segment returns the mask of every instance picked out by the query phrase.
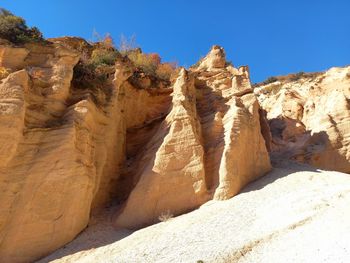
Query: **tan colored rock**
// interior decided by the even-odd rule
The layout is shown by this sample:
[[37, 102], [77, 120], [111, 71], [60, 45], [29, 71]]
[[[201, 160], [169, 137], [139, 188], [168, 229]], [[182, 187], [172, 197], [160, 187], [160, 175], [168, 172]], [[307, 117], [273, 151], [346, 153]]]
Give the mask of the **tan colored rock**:
[[24, 67], [25, 63], [25, 60], [28, 55], [29, 51], [25, 48], [20, 48], [12, 47], [8, 45], [0, 45], [0, 67], [8, 68], [12, 70], [18, 70]]
[[158, 130], [154, 136], [145, 147], [145, 151], [139, 167], [143, 168], [138, 176], [140, 178], [130, 195], [127, 201], [116, 220], [117, 227], [133, 228], [137, 228], [157, 222], [159, 217], [164, 213], [169, 213], [175, 215], [186, 212], [197, 207], [206, 201], [206, 190], [204, 164], [204, 152], [201, 142], [201, 132], [199, 123], [197, 117], [195, 103], [195, 92], [194, 81], [189, 79], [188, 73], [182, 69], [174, 85], [173, 92], [172, 109], [166, 119], [160, 126]]
[[350, 167], [350, 67], [343, 68], [333, 68], [323, 73], [315, 74], [305, 74], [298, 79], [285, 79], [280, 82], [271, 84], [266, 86], [258, 87], [255, 91], [258, 95], [261, 106], [267, 113], [273, 137], [273, 155], [279, 158], [283, 157], [295, 159], [299, 161], [308, 163], [324, 169], [333, 170], [350, 173]]
[[[114, 85], [111, 81], [104, 89], [109, 90], [106, 94], [99, 90], [93, 91], [71, 86], [73, 69], [79, 58], [78, 54], [57, 44], [43, 46], [34, 44], [27, 46], [28, 52], [25, 69], [10, 74], [0, 85], [0, 137], [0, 174], [0, 257], [3, 262], [29, 262], [47, 254], [70, 241], [87, 226], [92, 208], [99, 209], [115, 196], [116, 186], [118, 184], [119, 170], [125, 160], [125, 151], [127, 128], [132, 125], [139, 125], [166, 110], [170, 100], [169, 91], [156, 96], [150, 91], [134, 89], [127, 81], [132, 72], [127, 65], [116, 65]], [[134, 101], [145, 101], [135, 107]]]
[[220, 200], [229, 198], [237, 194], [246, 184], [250, 182], [271, 170], [271, 166], [264, 139], [261, 133], [259, 114], [259, 105], [253, 93], [239, 98], [233, 97], [230, 108], [223, 119], [224, 133], [224, 138], [225, 144], [219, 169], [219, 185], [215, 192], [214, 199]]
[[[128, 168], [127, 173], [134, 186], [126, 202], [117, 215], [115, 222], [118, 227], [137, 228], [157, 222], [162, 213], [177, 215], [197, 207], [202, 204], [210, 198], [223, 200], [228, 199], [235, 195], [249, 182], [267, 173], [271, 167], [265, 141], [262, 135], [260, 123], [259, 105], [253, 93], [250, 83], [248, 69], [244, 67], [236, 69], [231, 66], [225, 67], [225, 63], [220, 63], [220, 67], [215, 62], [212, 66], [206, 67], [204, 71], [201, 66], [188, 73], [182, 69], [174, 85], [172, 109], [164, 121], [150, 131], [151, 136], [146, 148], [133, 158], [129, 165], [137, 169]], [[209, 53], [204, 61], [210, 61], [217, 56], [224, 60], [224, 51], [218, 47], [214, 47]]]
[[216, 45], [212, 47], [212, 48], [205, 58], [201, 61], [199, 65], [198, 70], [207, 70], [209, 71], [217, 69], [221, 69], [225, 67], [226, 65], [225, 52], [223, 48], [219, 46]]
[[114, 66], [106, 67], [109, 76], [103, 87], [79, 87], [79, 82], [73, 81], [73, 70], [79, 59], [79, 39], [61, 38], [48, 45], [31, 43], [17, 51], [15, 47], [11, 52], [22, 54], [16, 61], [0, 48], [0, 60], [3, 65], [12, 65], [9, 75], [0, 82], [0, 258], [5, 262], [29, 262], [47, 254], [70, 241], [87, 226], [91, 213], [96, 213], [112, 200], [120, 203], [125, 202], [115, 221], [117, 225], [125, 227], [139, 227], [156, 222], [163, 213], [177, 215], [195, 209], [210, 199], [227, 199], [236, 194], [247, 183], [264, 174], [270, 167], [267, 151], [261, 132], [258, 104], [251, 92], [248, 69], [244, 67], [238, 69], [226, 65], [223, 48], [214, 47], [207, 57], [206, 67], [188, 72], [182, 68], [172, 90], [165, 82], [146, 76], [138, 77], [133, 66], [127, 58], [119, 58]]
[[253, 90], [250, 83], [249, 75], [249, 71], [247, 67], [241, 67], [237, 69], [230, 65], [219, 70], [206, 71], [195, 69], [193, 74], [196, 74], [197, 100], [198, 113], [201, 120], [205, 153], [205, 168], [208, 188], [213, 195], [214, 199], [227, 199], [237, 194], [244, 185], [269, 171], [271, 167], [267, 150], [260, 123], [264, 121], [260, 118], [259, 107], [255, 97], [252, 93]]
[[21, 70], [10, 75], [0, 84], [0, 157], [1, 162], [0, 167], [6, 166], [16, 153], [19, 142], [22, 138], [23, 134], [25, 113], [25, 108], [24, 95], [29, 85], [29, 76], [25, 70]]

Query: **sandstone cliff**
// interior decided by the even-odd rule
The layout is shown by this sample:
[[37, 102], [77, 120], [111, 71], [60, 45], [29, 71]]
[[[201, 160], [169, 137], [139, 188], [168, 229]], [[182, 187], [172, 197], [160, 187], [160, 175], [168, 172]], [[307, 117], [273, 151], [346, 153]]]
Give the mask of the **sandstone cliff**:
[[350, 173], [350, 67], [332, 68], [323, 73], [306, 74], [304, 73], [277, 78], [275, 82], [266, 85], [258, 86], [255, 90], [262, 108], [266, 111], [272, 135], [272, 156], [279, 159], [284, 158], [288, 158], [307, 163], [325, 169], [333, 170]]
[[245, 185], [271, 170], [269, 152], [275, 164], [290, 159], [327, 169], [350, 173], [350, 67], [331, 69], [323, 73], [290, 75], [276, 78], [272, 83], [251, 87], [249, 69], [245, 66], [237, 68], [226, 62], [224, 49], [214, 45], [208, 55], [191, 68], [176, 70], [171, 80], [165, 80], [141, 71], [128, 57], [114, 51], [115, 58], [112, 65], [97, 68], [98, 72], [103, 72], [103, 81], [91, 74], [83, 83], [79, 75], [84, 59], [91, 57], [100, 44], [91, 45], [81, 38], [55, 38], [49, 42], [15, 46], [5, 42], [0, 45], [0, 197], [0, 262], [29, 262], [44, 256], [74, 239], [89, 223], [92, 215], [98, 215], [109, 205], [114, 204], [113, 227], [136, 229], [194, 210], [210, 200], [225, 200], [237, 195]]
[[193, 68], [188, 72], [182, 68], [173, 86], [171, 111], [150, 140], [141, 155], [132, 166], [139, 167], [138, 179], [128, 199], [117, 216], [115, 224], [119, 227], [135, 228], [157, 222], [159, 217], [164, 213], [175, 215], [185, 212], [197, 207], [212, 198], [221, 200], [230, 198], [239, 192], [241, 188], [249, 182], [268, 172], [271, 168], [269, 158], [264, 139], [261, 133], [258, 103], [252, 91], [247, 68], [236, 69], [226, 65], [225, 56], [223, 49], [215, 45], [197, 68]]
[[81, 39], [63, 38], [44, 44], [29, 44], [19, 47], [8, 45], [0, 45], [0, 67], [6, 68], [7, 74], [1, 76], [0, 91], [0, 254], [2, 262], [29, 262], [47, 254], [70, 241], [87, 226], [91, 213], [114, 201], [123, 204], [114, 221], [117, 226], [134, 228], [157, 222], [160, 214], [167, 212], [177, 215], [195, 208], [211, 199], [227, 199], [235, 195], [244, 185], [269, 171], [270, 165], [264, 128], [266, 124], [259, 110], [259, 105], [250, 84], [247, 67], [236, 68], [226, 64], [223, 48], [215, 46], [198, 66], [189, 70], [181, 69], [172, 84], [159, 80], [151, 81], [147, 75], [135, 73], [135, 68], [126, 57], [119, 56], [109, 69], [104, 86], [80, 87], [74, 76], [77, 66], [83, 55], [80, 48], [89, 50], [94, 48]]

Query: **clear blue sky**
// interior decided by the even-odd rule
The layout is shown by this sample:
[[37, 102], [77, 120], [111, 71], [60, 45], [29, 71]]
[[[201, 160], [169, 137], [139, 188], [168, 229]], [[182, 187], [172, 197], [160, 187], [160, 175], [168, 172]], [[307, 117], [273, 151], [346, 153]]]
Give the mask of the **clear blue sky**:
[[320, 71], [330, 67], [350, 64], [350, 0], [239, 0], [200, 0], [114, 0], [2, 0], [0, 5], [16, 14], [25, 18], [28, 24], [38, 26], [46, 37], [69, 35], [91, 39], [94, 28], [101, 34], [110, 32], [117, 43], [121, 34], [128, 36], [135, 34], [138, 43], [145, 52], [158, 52], [165, 61], [177, 60], [180, 65], [190, 66], [206, 53], [213, 44], [219, 44], [225, 48], [228, 60], [232, 61], [235, 66], [250, 65], [252, 82], [258, 82], [270, 76], [302, 71]]

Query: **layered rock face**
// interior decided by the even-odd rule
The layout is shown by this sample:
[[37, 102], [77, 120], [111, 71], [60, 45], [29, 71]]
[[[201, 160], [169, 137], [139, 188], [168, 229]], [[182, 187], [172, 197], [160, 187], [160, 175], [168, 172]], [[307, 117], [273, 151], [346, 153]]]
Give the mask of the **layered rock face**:
[[206, 201], [206, 193], [204, 163], [204, 152], [201, 142], [201, 131], [196, 112], [195, 101], [195, 88], [186, 71], [182, 69], [175, 83], [173, 92], [172, 109], [164, 121], [161, 123], [156, 132], [146, 145], [138, 164], [139, 170], [137, 176], [139, 178], [117, 220], [117, 225], [124, 227], [139, 227], [156, 222], [161, 214], [169, 210], [171, 213], [178, 214], [188, 211], [198, 206]]
[[0, 54], [13, 54], [1, 58], [1, 66], [6, 67], [10, 74], [1, 80], [0, 89], [0, 208], [0, 248], [1, 262], [29, 262], [54, 250], [70, 241], [87, 226], [92, 208], [98, 209], [116, 196], [120, 168], [126, 158], [125, 153], [127, 128], [139, 125], [162, 114], [170, 105], [170, 92], [165, 89], [155, 92], [149, 89], [137, 89], [126, 80], [132, 75], [132, 71], [128, 65], [120, 61], [114, 67], [115, 73], [107, 83], [104, 92], [90, 90], [72, 86], [73, 68], [79, 60], [79, 54], [58, 44], [42, 45], [37, 44], [19, 48], [7, 46], [1, 48], [6, 50]]
[[131, 165], [138, 168], [135, 185], [126, 202], [117, 216], [115, 222], [118, 227], [137, 228], [157, 222], [162, 214], [177, 215], [197, 207], [210, 199], [217, 199], [224, 200], [232, 197], [247, 183], [263, 175], [270, 170], [270, 162], [264, 139], [261, 131], [258, 102], [252, 91], [247, 68], [243, 67], [239, 69], [225, 65], [225, 55], [222, 48], [214, 46], [207, 56], [202, 60], [198, 67], [191, 69], [188, 73], [185, 69], [181, 70], [173, 86], [172, 107], [165, 120], [161, 123], [145, 148]]
[[271, 167], [265, 141], [266, 133], [261, 130], [266, 126], [250, 84], [247, 67], [236, 68], [226, 64], [224, 50], [216, 45], [198, 67], [189, 70], [181, 69], [172, 85], [159, 81], [154, 83], [145, 75], [134, 75], [135, 68], [127, 58], [118, 58], [103, 88], [86, 88], [77, 86], [73, 74], [81, 55], [80, 51], [70, 46], [87, 47], [87, 43], [80, 39], [53, 39], [51, 44], [30, 44], [20, 47], [6, 45], [0, 46], [0, 67], [6, 68], [7, 76], [2, 77], [0, 85], [0, 259], [5, 262], [29, 262], [47, 254], [70, 241], [88, 225], [90, 214], [113, 201], [121, 203], [122, 207], [115, 217], [115, 224], [120, 227], [136, 228], [157, 222], [159, 216], [165, 213], [176, 215], [189, 211], [212, 199], [224, 200], [234, 196], [244, 185], [269, 171]]
[[273, 139], [272, 140], [273, 156], [279, 158], [289, 158], [314, 165], [321, 168], [343, 172], [350, 173], [350, 67], [343, 68], [332, 68], [324, 73], [312, 74], [303, 74], [298, 77], [286, 78], [267, 85], [256, 88], [255, 91], [259, 98], [260, 103], [262, 107], [267, 113]]

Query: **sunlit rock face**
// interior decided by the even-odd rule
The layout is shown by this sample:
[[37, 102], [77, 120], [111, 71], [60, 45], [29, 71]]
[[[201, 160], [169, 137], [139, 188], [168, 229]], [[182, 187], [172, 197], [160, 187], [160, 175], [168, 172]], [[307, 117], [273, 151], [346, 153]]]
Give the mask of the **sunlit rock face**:
[[177, 215], [197, 207], [210, 199], [224, 200], [230, 198], [238, 193], [241, 188], [249, 182], [263, 175], [271, 169], [269, 157], [260, 124], [259, 105], [250, 85], [248, 69], [244, 67], [237, 69], [230, 65], [226, 66], [223, 48], [214, 46], [198, 67], [191, 68], [189, 72], [183, 68], [179, 73], [173, 87], [171, 110], [163, 122], [159, 124], [145, 148], [136, 159], [138, 164], [130, 165], [138, 168], [135, 185], [126, 202], [116, 216], [115, 224], [119, 227], [137, 228], [157, 222], [163, 213]]
[[83, 39], [66, 37], [52, 40], [45, 44], [28, 44], [22, 47], [16, 47], [5, 44], [0, 46], [0, 67], [5, 68], [7, 73], [0, 81], [0, 259], [5, 262], [30, 262], [45, 255], [69, 242], [88, 225], [91, 213], [96, 212], [112, 202], [123, 204], [115, 217], [115, 225], [119, 227], [137, 228], [157, 222], [160, 215], [165, 212], [177, 215], [193, 210], [211, 199], [224, 200], [236, 195], [245, 184], [267, 173], [271, 169], [267, 149], [266, 132], [263, 128], [267, 125], [262, 117], [257, 99], [252, 92], [247, 67], [236, 68], [226, 63], [224, 49], [215, 46], [197, 68], [179, 70], [172, 83], [166, 82], [144, 75], [134, 75], [135, 68], [127, 58], [118, 57], [115, 64], [108, 69], [110, 73], [103, 87], [84, 88], [78, 85], [74, 78], [76, 66], [82, 55], [82, 49], [92, 49]]
[[267, 113], [272, 135], [273, 156], [277, 158], [288, 158], [307, 163], [325, 169], [333, 170], [350, 173], [350, 67], [332, 68], [324, 73], [310, 74], [304, 74], [283, 79], [267, 85], [256, 88], [255, 91], [258, 96], [261, 106]]
[[138, 89], [127, 82], [132, 73], [132, 69], [122, 61], [117, 62], [111, 76], [103, 90], [92, 90], [72, 85], [73, 70], [79, 59], [80, 53], [55, 42], [55, 44], [32, 44], [22, 47], [0, 46], [0, 65], [10, 73], [0, 83], [0, 260], [6, 262], [28, 262], [45, 255], [70, 241], [87, 226], [92, 208], [97, 210], [119, 195], [118, 190], [120, 169], [126, 158], [125, 150], [127, 129], [141, 124], [162, 114], [168, 110], [171, 100], [168, 89]]

